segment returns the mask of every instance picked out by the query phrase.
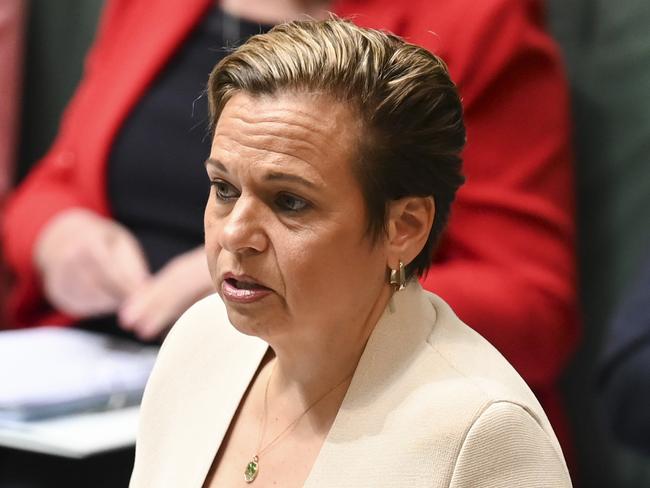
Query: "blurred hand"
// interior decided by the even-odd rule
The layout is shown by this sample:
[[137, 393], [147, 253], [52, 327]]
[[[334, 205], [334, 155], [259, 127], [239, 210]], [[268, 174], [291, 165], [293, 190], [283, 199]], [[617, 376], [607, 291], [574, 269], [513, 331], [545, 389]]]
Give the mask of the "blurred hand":
[[150, 274], [140, 245], [127, 229], [117, 223], [84, 209], [70, 209], [58, 215], [43, 230], [36, 243], [34, 255], [35, 263], [41, 274], [45, 296], [54, 307], [67, 314], [79, 318], [115, 312], [120, 305]]
[[201, 247], [178, 256], [171, 261], [136, 290], [119, 309], [118, 318], [120, 325], [125, 329], [131, 331], [144, 340], [150, 340], [164, 335], [185, 310], [198, 300], [206, 296], [214, 291], [207, 264], [204, 248]]

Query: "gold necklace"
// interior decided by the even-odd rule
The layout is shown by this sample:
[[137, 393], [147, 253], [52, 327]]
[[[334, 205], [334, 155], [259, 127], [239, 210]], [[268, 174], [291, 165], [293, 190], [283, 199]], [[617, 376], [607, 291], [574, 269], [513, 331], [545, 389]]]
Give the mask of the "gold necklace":
[[270, 381], [274, 371], [276, 362], [273, 367], [266, 384], [264, 396], [264, 407], [256, 453], [251, 460], [247, 464], [244, 473], [244, 478], [247, 483], [251, 483], [255, 480], [259, 473], [260, 456], [272, 447], [286, 434], [291, 431], [306, 414], [321, 401], [340, 386], [348, 379], [352, 376], [352, 372], [348, 375], [336, 385], [328, 390], [322, 395], [308, 406], [305, 410], [265, 446], [261, 449], [261, 443], [263, 439], [266, 428], [268, 400], [268, 392]]

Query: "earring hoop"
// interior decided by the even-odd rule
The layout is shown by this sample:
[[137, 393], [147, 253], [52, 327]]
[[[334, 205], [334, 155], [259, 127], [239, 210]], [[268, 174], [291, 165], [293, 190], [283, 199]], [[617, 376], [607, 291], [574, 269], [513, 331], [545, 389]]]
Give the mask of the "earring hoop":
[[395, 291], [400, 291], [404, 289], [406, 284], [406, 278], [404, 266], [403, 262], [400, 260], [398, 269], [390, 269], [389, 284], [395, 288]]

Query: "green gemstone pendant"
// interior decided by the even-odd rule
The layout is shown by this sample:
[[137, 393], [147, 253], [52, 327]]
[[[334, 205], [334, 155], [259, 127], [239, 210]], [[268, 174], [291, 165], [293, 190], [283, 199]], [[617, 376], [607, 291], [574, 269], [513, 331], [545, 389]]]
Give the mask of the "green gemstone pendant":
[[259, 459], [257, 455], [247, 464], [244, 474], [244, 478], [247, 483], [252, 483], [256, 478], [258, 474], [259, 470]]

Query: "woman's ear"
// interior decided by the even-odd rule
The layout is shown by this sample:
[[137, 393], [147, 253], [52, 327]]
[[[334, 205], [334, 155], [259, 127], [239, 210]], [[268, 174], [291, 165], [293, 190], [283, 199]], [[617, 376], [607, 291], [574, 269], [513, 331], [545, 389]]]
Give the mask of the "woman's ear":
[[400, 260], [406, 265], [414, 259], [424, 247], [432, 227], [435, 213], [435, 205], [433, 197], [418, 197], [412, 196], [389, 202], [387, 229], [387, 252], [389, 260], [388, 266], [392, 269], [397, 269]]

